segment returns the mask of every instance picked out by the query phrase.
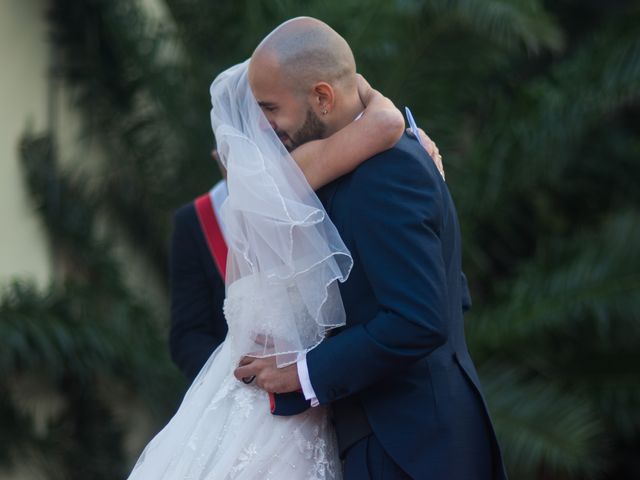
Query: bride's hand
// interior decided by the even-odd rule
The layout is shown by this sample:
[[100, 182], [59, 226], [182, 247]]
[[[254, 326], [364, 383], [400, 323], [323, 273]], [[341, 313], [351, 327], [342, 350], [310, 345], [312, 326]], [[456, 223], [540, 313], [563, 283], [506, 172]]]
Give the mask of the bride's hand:
[[[444, 179], [445, 178], [445, 174], [441, 155], [437, 146], [430, 137], [426, 134], [422, 128], [418, 128], [420, 137], [420, 139], [425, 147], [425, 149], [436, 165], [438, 170]], [[407, 133], [412, 136], [415, 136], [410, 128], [407, 128]]]
[[364, 108], [366, 108], [370, 103], [375, 91], [374, 90], [366, 79], [360, 74], [356, 74], [356, 78], [358, 94]]
[[[369, 82], [360, 74], [356, 74], [358, 94], [362, 103], [365, 108], [369, 106], [369, 105], [376, 96], [383, 98], [389, 103], [393, 110], [397, 110], [390, 100], [385, 98], [369, 84]], [[445, 174], [441, 156], [437, 146], [425, 132], [422, 128], [418, 128], [421, 141], [425, 145], [425, 149], [433, 160], [444, 180]], [[407, 129], [408, 133], [413, 136], [411, 129]], [[400, 118], [404, 119], [399, 111], [398, 111]]]

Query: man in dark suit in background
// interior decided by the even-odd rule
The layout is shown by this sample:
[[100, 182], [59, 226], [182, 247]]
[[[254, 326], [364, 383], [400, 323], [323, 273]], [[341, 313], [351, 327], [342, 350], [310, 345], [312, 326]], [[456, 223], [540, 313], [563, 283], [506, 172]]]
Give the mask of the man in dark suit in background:
[[[223, 312], [223, 303], [225, 296], [225, 286], [224, 281], [213, 259], [198, 217], [194, 200], [178, 209], [174, 218], [174, 226], [171, 240], [170, 261], [171, 316], [170, 349], [172, 358], [181, 371], [191, 380], [195, 378], [212, 353], [224, 341], [227, 331], [227, 326]], [[220, 225], [218, 211], [227, 194], [224, 170], [214, 149], [212, 156], [217, 162], [223, 177], [210, 191], [213, 207]]]

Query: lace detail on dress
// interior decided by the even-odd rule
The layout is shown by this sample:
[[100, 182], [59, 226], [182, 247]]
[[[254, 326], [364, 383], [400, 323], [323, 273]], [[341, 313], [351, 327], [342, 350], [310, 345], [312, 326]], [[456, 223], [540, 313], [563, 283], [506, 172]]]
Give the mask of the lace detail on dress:
[[235, 464], [232, 468], [230, 474], [230, 479], [235, 479], [239, 473], [243, 471], [258, 454], [258, 450], [255, 444], [256, 443], [252, 443], [244, 448], [240, 454]]
[[339, 480], [341, 476], [339, 460], [333, 432], [329, 425], [324, 407], [317, 407], [290, 418], [271, 415], [267, 394], [254, 385], [245, 385], [232, 375], [240, 357], [238, 345], [233, 343], [234, 325], [250, 315], [255, 316], [266, 313], [257, 308], [258, 302], [244, 302], [245, 296], [225, 300], [224, 309], [229, 325], [229, 333], [224, 343], [211, 357], [188, 391], [179, 410], [169, 423], [146, 448], [129, 480], [174, 480], [178, 479], [209, 480]]
[[335, 461], [330, 461], [329, 447], [333, 448], [333, 453], [335, 456], [335, 444], [329, 445], [326, 440], [327, 436], [333, 443], [335, 440], [331, 434], [328, 423], [325, 418], [323, 421], [304, 433], [298, 428], [294, 430], [294, 440], [299, 452], [312, 465], [307, 477], [310, 480], [322, 480], [336, 477]]
[[294, 285], [284, 285], [256, 275], [239, 279], [229, 287], [223, 306], [223, 310], [229, 327], [227, 339], [232, 345], [234, 355], [242, 356], [249, 353], [257, 357], [276, 356], [278, 365], [284, 366], [295, 362], [299, 352], [313, 348], [324, 339], [323, 327], [312, 321], [303, 321], [302, 319], [311, 318], [311, 314], [298, 288]]

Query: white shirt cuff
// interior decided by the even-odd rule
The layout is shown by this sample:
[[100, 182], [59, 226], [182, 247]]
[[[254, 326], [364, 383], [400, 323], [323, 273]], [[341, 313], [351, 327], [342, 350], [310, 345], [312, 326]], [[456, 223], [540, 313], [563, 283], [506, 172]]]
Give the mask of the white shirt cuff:
[[315, 407], [319, 405], [319, 402], [316, 395], [310, 380], [306, 358], [306, 353], [299, 355], [297, 363], [297, 370], [299, 379], [305, 399], [311, 401], [311, 406]]

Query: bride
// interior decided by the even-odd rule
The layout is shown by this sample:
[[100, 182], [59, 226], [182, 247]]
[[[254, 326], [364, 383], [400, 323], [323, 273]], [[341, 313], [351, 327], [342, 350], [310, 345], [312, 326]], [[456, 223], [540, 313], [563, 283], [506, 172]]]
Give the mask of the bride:
[[[260, 357], [275, 356], [279, 367], [295, 363], [299, 355], [317, 346], [330, 330], [346, 323], [337, 283], [347, 280], [353, 261], [314, 191], [355, 168], [368, 158], [394, 145], [404, 131], [404, 118], [391, 102], [358, 77], [358, 91], [364, 110], [358, 119], [328, 138], [310, 141], [289, 153], [270, 125], [252, 93], [247, 80], [248, 60], [221, 73], [213, 82], [210, 90], [212, 102], [211, 120], [220, 156], [227, 170], [229, 196], [221, 209], [229, 250], [226, 279], [227, 288], [224, 311], [228, 326], [227, 338], [211, 356], [187, 392], [177, 413], [146, 447], [130, 475], [129, 480], [192, 479], [307, 479], [328, 480], [341, 478], [340, 464], [332, 430], [324, 407], [310, 408], [297, 416], [278, 416], [271, 414], [268, 394], [253, 384], [246, 384], [234, 379], [233, 372], [243, 356]], [[431, 141], [421, 132], [422, 140]]]

